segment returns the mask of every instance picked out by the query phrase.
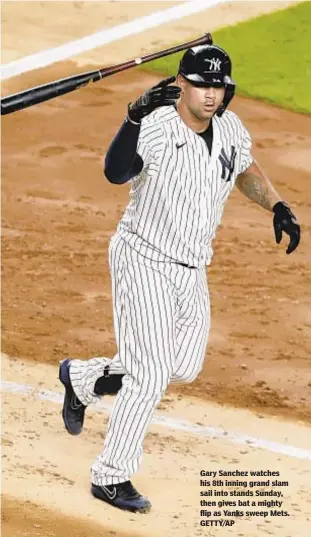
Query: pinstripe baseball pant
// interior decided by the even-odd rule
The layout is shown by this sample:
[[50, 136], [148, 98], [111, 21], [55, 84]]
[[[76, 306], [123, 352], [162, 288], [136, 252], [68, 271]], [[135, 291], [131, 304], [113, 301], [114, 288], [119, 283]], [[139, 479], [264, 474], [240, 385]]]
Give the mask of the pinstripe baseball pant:
[[85, 361], [73, 360], [70, 369], [70, 377], [76, 395], [86, 406], [98, 398], [94, 393], [94, 386], [97, 379], [101, 377], [105, 366], [110, 364], [110, 374], [125, 374], [110, 417], [103, 453], [98, 456], [92, 467], [92, 483], [99, 485], [107, 485], [120, 483], [129, 479], [132, 474], [138, 470], [142, 455], [142, 446], [146, 430], [151, 420], [157, 405], [163, 396], [170, 382], [192, 382], [201, 370], [205, 354], [210, 324], [210, 307], [205, 268], [193, 269], [176, 264], [153, 261], [144, 257], [133, 249], [120, 236], [116, 235], [111, 240], [109, 251], [109, 260], [112, 282], [115, 333], [118, 351], [117, 355], [112, 359], [100, 357]]

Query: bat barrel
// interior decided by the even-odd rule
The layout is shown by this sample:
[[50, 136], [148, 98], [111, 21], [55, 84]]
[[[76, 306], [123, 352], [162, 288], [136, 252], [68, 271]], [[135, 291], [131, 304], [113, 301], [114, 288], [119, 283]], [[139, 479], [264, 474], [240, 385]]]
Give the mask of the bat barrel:
[[96, 69], [96, 71], [89, 72], [77, 75], [50, 83], [8, 96], [1, 99], [1, 115], [5, 115], [31, 106], [48, 100], [61, 95], [68, 93], [86, 85], [90, 82], [94, 82], [102, 78], [100, 71]]

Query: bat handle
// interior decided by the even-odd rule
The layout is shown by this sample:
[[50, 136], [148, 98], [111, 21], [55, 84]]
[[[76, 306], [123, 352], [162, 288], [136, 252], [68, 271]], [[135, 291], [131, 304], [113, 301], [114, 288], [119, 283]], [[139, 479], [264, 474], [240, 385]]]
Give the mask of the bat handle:
[[148, 54], [127, 62], [113, 66], [104, 68], [99, 71], [102, 78], [109, 76], [118, 72], [120, 72], [130, 68], [136, 65], [138, 65], [158, 59], [190, 48], [196, 46], [213, 43], [212, 35], [210, 33], [206, 33], [201, 37], [197, 39], [182, 43], [182, 44], [171, 47], [162, 51]]

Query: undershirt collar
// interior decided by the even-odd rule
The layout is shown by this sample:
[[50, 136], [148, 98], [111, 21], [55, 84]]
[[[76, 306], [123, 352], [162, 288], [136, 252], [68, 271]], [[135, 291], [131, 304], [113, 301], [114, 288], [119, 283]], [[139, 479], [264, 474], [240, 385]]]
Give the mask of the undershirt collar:
[[195, 133], [197, 134], [203, 138], [208, 148], [210, 156], [211, 155], [213, 138], [213, 130], [212, 119], [211, 119], [208, 127], [204, 132], [200, 133]]
[[[211, 155], [213, 139], [213, 127], [212, 120], [211, 118], [209, 125], [206, 130], [200, 133], [195, 133], [198, 135], [202, 137], [206, 144], [210, 155]], [[174, 105], [173, 105], [177, 113], [179, 113], [178, 112], [176, 104], [175, 102]]]

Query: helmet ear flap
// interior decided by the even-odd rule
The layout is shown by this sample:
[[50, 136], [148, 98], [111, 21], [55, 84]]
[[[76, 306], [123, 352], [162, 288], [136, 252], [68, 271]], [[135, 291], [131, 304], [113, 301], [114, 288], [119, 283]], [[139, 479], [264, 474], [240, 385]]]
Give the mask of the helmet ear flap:
[[223, 102], [219, 107], [217, 110], [216, 115], [219, 117], [221, 117], [228, 106], [234, 95], [234, 90], [230, 90], [226, 89], [226, 90]]
[[217, 117], [221, 117], [228, 106], [233, 97], [235, 93], [235, 84], [231, 79], [230, 82], [225, 85], [225, 93], [224, 97], [223, 102], [218, 108], [216, 112]]

